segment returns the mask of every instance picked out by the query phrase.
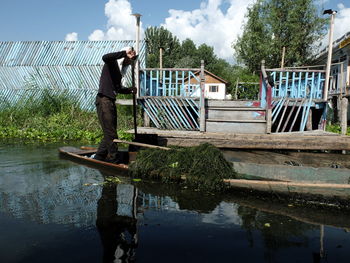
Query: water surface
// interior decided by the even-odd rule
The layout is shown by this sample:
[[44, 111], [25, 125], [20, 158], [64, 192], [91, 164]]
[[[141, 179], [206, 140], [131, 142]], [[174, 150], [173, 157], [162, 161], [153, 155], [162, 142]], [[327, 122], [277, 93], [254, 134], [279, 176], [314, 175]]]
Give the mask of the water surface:
[[181, 262], [349, 262], [350, 248], [350, 212], [299, 206], [295, 204], [277, 202], [275, 198], [270, 200], [239, 195], [232, 193], [224, 195], [203, 193], [173, 186], [147, 182], [134, 182], [127, 178], [119, 176], [121, 183], [117, 184], [105, 183], [110, 174], [58, 158], [57, 144], [35, 144], [9, 143], [1, 142], [0, 150], [0, 262]]

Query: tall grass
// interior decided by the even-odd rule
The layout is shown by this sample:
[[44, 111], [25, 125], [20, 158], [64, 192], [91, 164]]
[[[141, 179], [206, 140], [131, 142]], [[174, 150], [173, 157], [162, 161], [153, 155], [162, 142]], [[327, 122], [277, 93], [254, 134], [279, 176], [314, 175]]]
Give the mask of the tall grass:
[[[44, 89], [39, 92], [37, 88], [36, 93], [26, 94], [14, 105], [4, 102], [0, 106], [0, 138], [18, 138], [22, 139], [46, 141], [77, 140], [95, 143], [99, 142], [102, 137], [102, 133], [96, 112], [82, 110], [78, 102], [66, 92], [54, 92], [48, 89]], [[126, 134], [124, 130], [132, 128], [132, 118], [131, 109], [125, 109], [118, 106], [118, 134], [121, 139], [129, 139], [130, 135]]]

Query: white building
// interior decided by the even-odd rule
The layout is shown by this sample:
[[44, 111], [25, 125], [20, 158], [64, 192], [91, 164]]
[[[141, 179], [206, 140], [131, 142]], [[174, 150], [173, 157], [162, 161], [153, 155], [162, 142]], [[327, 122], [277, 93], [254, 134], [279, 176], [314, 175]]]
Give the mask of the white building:
[[[206, 70], [205, 71], [205, 98], [210, 99], [220, 100], [224, 100], [226, 97], [226, 86], [228, 82], [212, 73]], [[191, 87], [198, 85], [198, 82], [194, 79], [196, 78], [191, 78], [190, 80], [190, 84], [186, 81], [186, 85], [188, 88], [187, 92], [191, 94], [191, 96], [196, 97], [200, 97], [200, 89], [196, 89], [192, 94], [190, 88]], [[199, 80], [200, 76], [200, 71], [198, 71], [194, 73]]]

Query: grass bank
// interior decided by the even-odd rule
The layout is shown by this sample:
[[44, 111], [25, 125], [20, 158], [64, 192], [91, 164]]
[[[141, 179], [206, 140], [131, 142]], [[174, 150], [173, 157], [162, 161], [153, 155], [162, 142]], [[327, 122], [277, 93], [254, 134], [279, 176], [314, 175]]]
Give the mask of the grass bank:
[[[98, 120], [96, 112], [85, 111], [81, 109], [79, 104], [72, 98], [68, 97], [65, 93], [53, 94], [48, 90], [43, 90], [40, 95], [32, 96], [21, 99], [16, 105], [9, 105], [2, 102], [0, 106], [0, 138], [5, 139], [21, 139], [39, 141], [48, 141], [52, 142], [59, 141], [81, 141], [93, 143], [98, 143], [102, 137], [102, 132]], [[132, 111], [131, 107], [125, 106], [118, 106], [118, 135], [120, 139], [128, 140], [132, 139], [132, 135], [126, 133], [125, 130], [133, 128]]]

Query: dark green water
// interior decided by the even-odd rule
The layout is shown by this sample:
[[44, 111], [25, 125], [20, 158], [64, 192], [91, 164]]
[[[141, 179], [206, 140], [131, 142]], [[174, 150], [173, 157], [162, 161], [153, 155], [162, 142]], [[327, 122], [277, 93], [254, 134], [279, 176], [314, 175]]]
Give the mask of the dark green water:
[[118, 184], [104, 184], [105, 180], [110, 174], [60, 159], [57, 151], [58, 145], [28, 145], [1, 142], [0, 150], [0, 262], [114, 262], [195, 262], [349, 262], [350, 250], [350, 215], [347, 211], [322, 210], [269, 200], [238, 195], [232, 193], [224, 195], [209, 195], [184, 189], [153, 183], [140, 182], [134, 183], [127, 178], [119, 177], [122, 182]]

